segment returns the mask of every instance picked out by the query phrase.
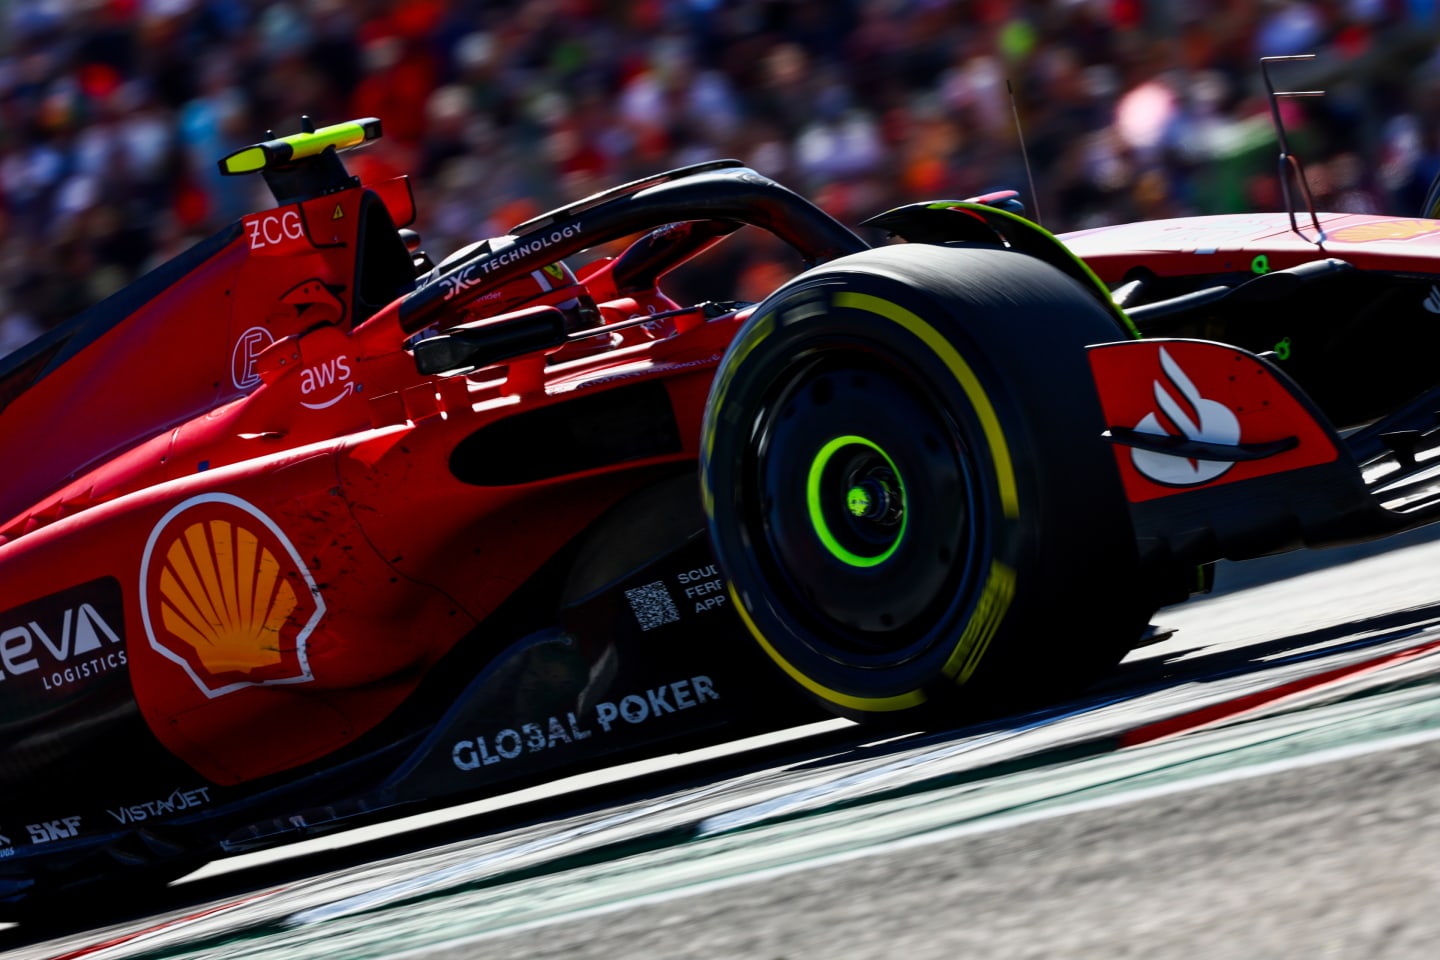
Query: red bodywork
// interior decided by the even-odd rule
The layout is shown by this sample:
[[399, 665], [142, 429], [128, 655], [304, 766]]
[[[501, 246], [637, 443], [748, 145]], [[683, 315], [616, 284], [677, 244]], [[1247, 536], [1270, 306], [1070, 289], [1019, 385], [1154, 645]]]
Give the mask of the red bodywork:
[[1115, 446], [1117, 469], [1128, 499], [1135, 504], [1193, 489], [1236, 483], [1333, 461], [1339, 454], [1335, 443], [1272, 372], [1248, 352], [1204, 341], [1163, 341], [1142, 340], [1096, 347], [1089, 352], [1089, 359], [1107, 422], [1150, 433], [1221, 440], [1236, 446], [1294, 438], [1294, 447], [1260, 459], [1235, 463], [1209, 462], [1196, 458], [1182, 458]]
[[[1363, 270], [1434, 272], [1440, 253], [1440, 220], [1399, 218], [1376, 215], [1327, 213], [1317, 215], [1325, 236], [1323, 248], [1293, 232], [1287, 213], [1254, 213], [1173, 219], [1095, 228], [1063, 235], [1064, 244], [1108, 284], [1120, 284], [1138, 263], [1159, 276], [1173, 277], [1282, 270], [1326, 256], [1340, 258]], [[1306, 237], [1316, 236], [1306, 216], [1299, 224]]]
[[[214, 784], [234, 784], [295, 768], [356, 740], [393, 711], [461, 637], [476, 627], [565, 542], [665, 464], [696, 460], [698, 426], [713, 368], [734, 330], [731, 323], [701, 323], [699, 311], [667, 320], [665, 340], [638, 326], [600, 335], [612, 349], [594, 357], [582, 342], [465, 377], [418, 376], [394, 302], [358, 323], [356, 229], [378, 195], [401, 225], [411, 218], [408, 189], [401, 180], [377, 191], [359, 187], [252, 215], [203, 261], [12, 399], [0, 418], [0, 448], [31, 453], [0, 491], [0, 611], [21, 611], [2, 652], [11, 725], [24, 735], [72, 699], [64, 741], [77, 744], [100, 732], [107, 720], [82, 704], [89, 677], [127, 663], [135, 699], [150, 730], [164, 747]], [[519, 408], [536, 410], [566, 396], [654, 379], [662, 382], [678, 421], [678, 450], [533, 483], [486, 487], [460, 482], [445, 464], [460, 439]], [[614, 297], [601, 311], [614, 321], [676, 307], [657, 292]], [[119, 583], [119, 609], [81, 592], [46, 601], [78, 584]], [[606, 293], [603, 263], [587, 278], [590, 290]], [[61, 635], [33, 607], [63, 626], [63, 648], [36, 641]]]
[[1440, 220], [1332, 213], [1296, 217], [1273, 213], [1214, 216], [1103, 227], [1067, 235], [1061, 239], [1112, 290], [1140, 290], [1139, 305], [1128, 309], [1144, 339], [1090, 347], [1089, 360], [1144, 563], [1185, 564], [1379, 537], [1434, 520], [1437, 494], [1418, 465], [1432, 455], [1437, 391], [1432, 358], [1440, 340]]
[[[869, 245], [813, 205], [731, 160], [694, 165], [582, 199], [420, 272], [399, 231], [415, 214], [407, 183], [354, 184], [333, 155], [311, 153], [266, 175], [277, 196], [310, 196], [250, 216], [0, 364], [0, 447], [13, 460], [0, 496], [0, 779], [14, 801], [0, 813], [37, 838], [0, 868], [0, 901], [30, 884], [26, 857], [70, 868], [62, 841], [143, 861], [156, 852], [143, 812], [168, 802], [166, 826], [190, 827], [174, 796], [209, 806], [202, 844], [264, 842], [263, 817], [295, 826], [298, 809], [346, 798], [328, 819], [492, 788], [494, 783], [738, 723], [793, 723], [768, 661], [746, 641], [709, 541], [695, 476], [711, 380], [750, 309], [733, 303], [680, 307], [659, 291], [660, 276], [747, 224], [767, 229], [812, 264], [868, 250]], [[1217, 559], [1389, 531], [1408, 523], [1373, 506], [1355, 464], [1395, 438], [1381, 429], [1338, 434], [1413, 399], [1412, 383], [1435, 389], [1425, 350], [1386, 364], [1349, 363], [1353, 350], [1386, 348], [1364, 329], [1372, 309], [1395, 310], [1408, 337], [1433, 337], [1440, 221], [1323, 215], [1324, 249], [1295, 236], [1285, 215], [1218, 217], [1104, 228], [1056, 239], [1014, 214], [980, 204], [945, 202], [901, 208], [871, 222], [914, 242], [1000, 245], [1051, 264], [1113, 313], [1117, 341], [1130, 323], [1105, 287], [1148, 283], [1153, 339], [1090, 345], [1090, 366], [1129, 507], [1147, 590], [1168, 597], [1174, 574]], [[545, 277], [546, 303], [486, 316], [511, 279]], [[620, 255], [589, 264], [574, 284], [557, 262], [585, 249], [629, 238]], [[75, 799], [70, 766], [87, 768], [95, 796]], [[572, 326], [561, 304], [598, 305]], [[1206, 297], [1229, 297], [1223, 310], [1189, 309]], [[1278, 312], [1263, 298], [1303, 288]], [[1358, 392], [1348, 379], [1364, 368], [1373, 378]]]

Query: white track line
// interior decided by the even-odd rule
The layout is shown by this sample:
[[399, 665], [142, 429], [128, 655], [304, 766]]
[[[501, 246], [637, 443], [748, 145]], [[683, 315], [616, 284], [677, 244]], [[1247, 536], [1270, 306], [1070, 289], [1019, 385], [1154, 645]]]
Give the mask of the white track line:
[[500, 936], [644, 906], [649, 906], [746, 884], [782, 877], [796, 872], [832, 866], [883, 853], [891, 853], [975, 835], [1003, 831], [1046, 820], [1147, 801], [1201, 789], [1352, 759], [1372, 754], [1440, 741], [1440, 728], [1374, 741], [1321, 750], [1307, 755], [1252, 765], [1170, 783], [1023, 813], [1012, 814], [931, 830], [922, 834], [872, 843], [866, 846], [766, 868], [576, 910], [563, 915], [515, 924], [394, 955], [395, 959], [430, 955], [437, 949], [462, 947]]

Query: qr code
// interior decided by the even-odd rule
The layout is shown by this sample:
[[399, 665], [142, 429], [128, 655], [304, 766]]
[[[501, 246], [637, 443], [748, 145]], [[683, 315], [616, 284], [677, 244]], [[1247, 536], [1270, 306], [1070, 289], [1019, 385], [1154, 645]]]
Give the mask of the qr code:
[[624, 591], [630, 605], [643, 632], [680, 620], [679, 611], [663, 581], [656, 581], [651, 583]]

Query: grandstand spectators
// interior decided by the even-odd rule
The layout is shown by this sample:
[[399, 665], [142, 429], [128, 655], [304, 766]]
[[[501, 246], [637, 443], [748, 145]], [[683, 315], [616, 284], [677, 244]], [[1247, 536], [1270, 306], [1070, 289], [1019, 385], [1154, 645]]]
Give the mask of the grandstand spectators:
[[[270, 204], [259, 178], [221, 179], [214, 161], [272, 130], [293, 132], [303, 112], [323, 124], [368, 115], [382, 117], [387, 139], [353, 156], [356, 168], [414, 173], [427, 249], [437, 257], [473, 239], [500, 233], [540, 208], [666, 167], [721, 156], [735, 156], [813, 198], [847, 223], [913, 198], [959, 197], [1026, 184], [1006, 83], [1013, 84], [1039, 196], [1025, 199], [1050, 229], [1064, 230], [1126, 219], [1276, 206], [1273, 139], [1255, 60], [1262, 54], [1315, 51], [1320, 60], [1284, 73], [1284, 83], [1328, 87], [1327, 98], [1293, 107], [1294, 143], [1306, 157], [1322, 207], [1415, 212], [1440, 162], [1440, 73], [1431, 0], [742, 0], [0, 0], [0, 353], [67, 317], [249, 209]], [[776, 250], [759, 239], [729, 243], [725, 282], [756, 295], [777, 277]]]

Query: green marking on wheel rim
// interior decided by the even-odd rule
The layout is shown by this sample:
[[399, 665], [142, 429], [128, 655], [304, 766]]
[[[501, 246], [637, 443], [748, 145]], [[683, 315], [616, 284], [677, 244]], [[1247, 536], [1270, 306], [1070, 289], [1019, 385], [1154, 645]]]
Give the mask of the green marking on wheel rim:
[[872, 499], [868, 491], [862, 486], [853, 486], [847, 494], [847, 507], [852, 516], [863, 517], [869, 510], [872, 504]]
[[[903, 539], [909, 518], [902, 512], [900, 527], [889, 547], [881, 554], [871, 557], [862, 556], [847, 549], [834, 537], [825, 518], [821, 498], [821, 479], [825, 468], [836, 452], [847, 446], [858, 445], [872, 450], [882, 458], [895, 476], [902, 505], [904, 501], [904, 483], [894, 463], [885, 451], [872, 441], [856, 435], [847, 435], [833, 438], [823, 446], [812, 461], [807, 480], [807, 504], [812, 526], [822, 543], [835, 557], [848, 565], [863, 568], [876, 566], [892, 556]], [[853, 515], [860, 517], [869, 506], [869, 493], [856, 485], [848, 490], [846, 508]], [[855, 510], [857, 494], [864, 498], [865, 506], [858, 514]]]

